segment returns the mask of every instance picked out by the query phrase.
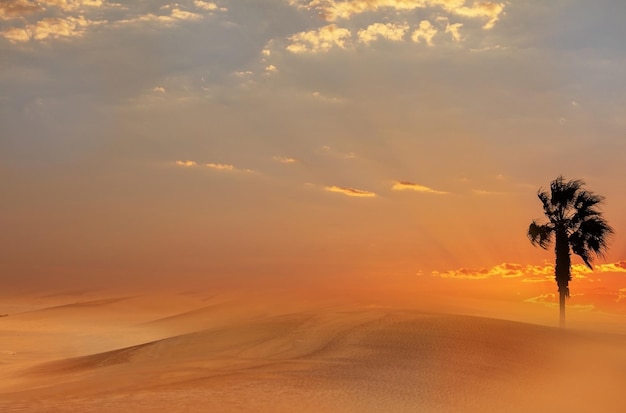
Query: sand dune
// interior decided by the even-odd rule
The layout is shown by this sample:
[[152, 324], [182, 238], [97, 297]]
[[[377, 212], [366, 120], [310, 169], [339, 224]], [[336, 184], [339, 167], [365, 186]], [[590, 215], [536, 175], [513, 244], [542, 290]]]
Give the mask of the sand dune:
[[116, 297], [54, 306], [0, 318], [0, 412], [70, 412], [229, 412], [460, 412], [594, 411], [619, 412], [623, 407], [621, 395], [626, 376], [625, 336], [569, 331], [531, 324], [458, 315], [431, 314], [407, 309], [360, 306], [308, 306], [259, 300], [237, 300], [232, 297], [196, 297], [184, 295]]

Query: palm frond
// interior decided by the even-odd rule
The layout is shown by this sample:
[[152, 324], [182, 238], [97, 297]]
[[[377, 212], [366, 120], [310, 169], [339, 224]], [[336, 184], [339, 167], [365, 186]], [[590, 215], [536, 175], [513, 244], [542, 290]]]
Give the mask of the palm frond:
[[584, 263], [586, 264], [588, 268], [593, 269], [592, 264], [591, 266], [592, 257], [590, 256], [590, 252], [585, 243], [583, 238], [578, 231], [570, 236], [569, 241], [573, 251], [576, 255], [580, 256]]
[[574, 224], [578, 224], [593, 216], [600, 216], [601, 212], [596, 207], [604, 201], [604, 198], [586, 191], [580, 191], [577, 195], [576, 200], [574, 203], [573, 208], [575, 212], [571, 219]]
[[614, 232], [613, 228], [599, 215], [588, 216], [584, 221], [579, 224], [577, 231], [572, 234], [569, 239], [573, 252], [581, 257], [588, 267], [592, 268], [591, 263], [595, 257], [603, 258], [606, 252], [608, 245], [608, 240]]
[[555, 228], [550, 224], [538, 224], [534, 219], [528, 229], [527, 235], [532, 245], [538, 246], [545, 249], [549, 246], [552, 240], [552, 235]]
[[552, 218], [554, 215], [554, 207], [551, 202], [550, 195], [546, 191], [541, 188], [540, 188], [539, 192], [538, 190], [537, 196], [540, 200], [542, 203], [544, 213], [552, 222]]
[[565, 181], [563, 176], [561, 175], [552, 182], [550, 187], [551, 193], [550, 200], [555, 209], [564, 210], [571, 207], [576, 200], [578, 191], [584, 186], [584, 182], [581, 180], [577, 180]]

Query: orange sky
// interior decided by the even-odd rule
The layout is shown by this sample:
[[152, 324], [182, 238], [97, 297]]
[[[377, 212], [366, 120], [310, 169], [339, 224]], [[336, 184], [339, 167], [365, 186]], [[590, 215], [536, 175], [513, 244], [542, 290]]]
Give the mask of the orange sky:
[[[348, 1], [193, 1], [119, 5], [112, 1], [9, 1], [0, 4], [0, 89], [0, 229], [0, 274], [5, 290], [91, 285], [216, 283], [274, 286], [275, 282], [329, 289], [364, 285], [400, 291], [450, 291], [491, 300], [546, 301], [542, 296], [557, 289], [552, 280], [529, 282], [530, 273], [503, 279], [496, 269], [504, 263], [540, 267], [553, 261], [553, 252], [533, 248], [524, 235], [530, 221], [542, 215], [535, 193], [558, 175], [586, 180], [589, 189], [606, 197], [605, 216], [617, 231], [604, 264], [626, 260], [623, 180], [626, 50], [617, 40], [625, 35], [613, 4], [599, 5], [591, 15], [585, 3], [560, 1], [538, 6], [536, 2]], [[595, 310], [624, 314], [626, 281], [621, 270], [591, 273], [573, 281], [571, 304], [593, 305]]]

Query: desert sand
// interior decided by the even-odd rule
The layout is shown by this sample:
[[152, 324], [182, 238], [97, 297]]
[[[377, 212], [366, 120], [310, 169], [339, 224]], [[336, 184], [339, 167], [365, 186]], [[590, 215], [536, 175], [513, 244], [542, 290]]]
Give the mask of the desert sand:
[[623, 392], [626, 381], [626, 335], [576, 329], [563, 330], [543, 325], [410, 308], [400, 305], [384, 305], [205, 292], [125, 294], [66, 293], [55, 295], [25, 295], [4, 299], [0, 328], [0, 412], [514, 412], [624, 412]]

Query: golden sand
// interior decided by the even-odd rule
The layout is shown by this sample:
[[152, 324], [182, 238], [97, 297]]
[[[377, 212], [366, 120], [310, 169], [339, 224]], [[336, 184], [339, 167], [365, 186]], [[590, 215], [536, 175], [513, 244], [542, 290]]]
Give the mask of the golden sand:
[[566, 411], [571, 412], [623, 412], [623, 391], [626, 380], [626, 336], [575, 331], [510, 321], [358, 304], [316, 303], [193, 293], [181, 294], [98, 296], [23, 297], [12, 307], [16, 312], [0, 318], [0, 412], [486, 412]]

